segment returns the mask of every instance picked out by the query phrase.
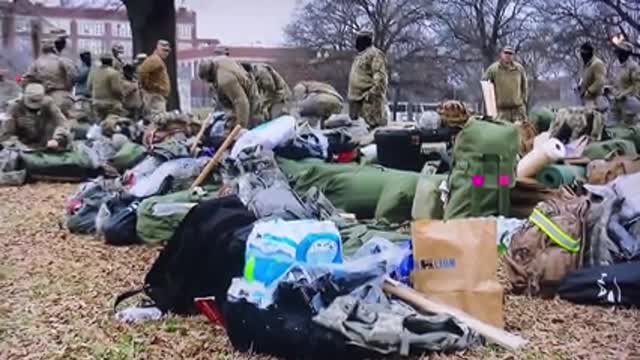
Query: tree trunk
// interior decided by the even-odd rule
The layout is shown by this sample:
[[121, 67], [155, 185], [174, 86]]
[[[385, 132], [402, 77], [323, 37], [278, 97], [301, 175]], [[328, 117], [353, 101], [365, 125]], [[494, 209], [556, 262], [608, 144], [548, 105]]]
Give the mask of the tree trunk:
[[176, 36], [176, 13], [174, 0], [124, 0], [131, 26], [133, 42], [133, 50], [134, 54], [142, 52], [151, 55], [155, 49], [157, 41], [161, 39], [169, 41], [172, 47], [172, 51], [166, 61], [167, 66], [171, 82], [171, 93], [168, 100], [168, 110], [179, 109], [179, 100], [177, 82], [177, 58], [176, 53], [177, 49]]

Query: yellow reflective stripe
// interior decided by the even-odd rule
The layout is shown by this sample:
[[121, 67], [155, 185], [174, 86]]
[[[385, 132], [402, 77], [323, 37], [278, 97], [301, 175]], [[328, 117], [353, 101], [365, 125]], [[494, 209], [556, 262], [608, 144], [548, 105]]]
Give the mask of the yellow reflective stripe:
[[574, 253], [580, 251], [580, 246], [579, 242], [573, 239], [547, 217], [539, 210], [535, 209], [529, 220], [535, 224], [541, 230], [552, 240], [559, 246], [568, 251]]

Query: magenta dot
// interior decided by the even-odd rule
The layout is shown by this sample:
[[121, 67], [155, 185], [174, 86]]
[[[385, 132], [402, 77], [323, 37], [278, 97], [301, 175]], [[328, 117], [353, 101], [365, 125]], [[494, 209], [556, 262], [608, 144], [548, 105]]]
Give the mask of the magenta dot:
[[499, 185], [502, 187], [506, 187], [510, 185], [511, 181], [511, 180], [510, 176], [507, 176], [503, 175], [499, 177]]
[[472, 184], [476, 187], [483, 187], [484, 185], [485, 180], [484, 176], [479, 175], [477, 176], [473, 176], [472, 179]]

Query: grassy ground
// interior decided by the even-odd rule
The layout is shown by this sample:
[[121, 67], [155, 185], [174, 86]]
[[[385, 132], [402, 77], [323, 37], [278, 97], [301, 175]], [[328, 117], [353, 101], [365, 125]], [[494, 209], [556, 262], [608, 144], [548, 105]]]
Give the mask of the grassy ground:
[[[234, 353], [222, 330], [212, 328], [203, 317], [189, 318], [171, 318], [161, 322], [132, 326], [121, 324], [113, 320], [111, 309], [115, 295], [140, 285], [147, 270], [157, 255], [159, 250], [141, 247], [123, 248], [108, 247], [90, 236], [74, 236], [63, 230], [63, 204], [76, 185], [39, 184], [17, 189], [0, 187], [0, 354], [1, 359], [266, 359]], [[640, 322], [640, 311], [619, 309], [575, 306], [561, 301], [547, 301], [507, 296], [505, 307], [507, 328], [528, 338], [532, 343], [520, 354], [509, 354], [491, 347], [452, 356], [431, 356], [435, 359], [640, 359], [640, 346], [637, 329]]]

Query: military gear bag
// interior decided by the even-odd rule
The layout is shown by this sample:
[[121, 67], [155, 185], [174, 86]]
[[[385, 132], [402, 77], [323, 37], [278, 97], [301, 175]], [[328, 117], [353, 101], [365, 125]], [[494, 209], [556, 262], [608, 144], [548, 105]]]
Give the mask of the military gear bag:
[[631, 141], [619, 139], [590, 143], [585, 149], [582, 155], [592, 160], [601, 159], [605, 159], [613, 155], [624, 156], [633, 156], [638, 155], [634, 145]]
[[495, 121], [490, 118], [475, 117], [470, 120], [456, 138], [454, 147], [452, 170], [448, 179], [449, 198], [445, 206], [444, 219], [501, 215], [510, 215], [510, 191], [515, 187], [516, 177], [515, 172], [519, 147], [519, 134], [516, 126], [503, 122]]
[[557, 287], [567, 274], [581, 266], [582, 247], [587, 235], [587, 215], [590, 205], [588, 198], [574, 196], [565, 191], [560, 197], [539, 204], [529, 218], [528, 222], [514, 234], [506, 258], [507, 270], [513, 292], [547, 296], [555, 294]]
[[569, 274], [564, 280], [558, 291], [560, 297], [565, 300], [578, 304], [593, 305], [615, 305], [640, 306], [640, 262], [630, 262], [606, 266], [587, 268]]
[[[402, 170], [420, 172], [427, 161], [440, 161], [442, 165], [439, 171], [444, 172], [449, 170], [447, 150], [457, 130], [453, 128], [441, 128], [433, 130], [422, 130], [415, 128], [400, 128], [388, 127], [378, 129], [375, 133], [375, 142], [377, 146], [377, 157], [380, 164], [387, 167]], [[435, 144], [441, 145], [443, 151], [432, 151]]]
[[590, 162], [587, 168], [587, 173], [589, 184], [596, 185], [604, 185], [614, 180], [620, 176], [640, 172], [640, 156], [634, 156], [630, 157], [617, 157], [610, 160], [594, 160]]
[[440, 116], [442, 125], [446, 127], [464, 127], [470, 116], [462, 102], [455, 100], [451, 100], [443, 102], [438, 108], [437, 112]]
[[551, 137], [557, 138], [564, 143], [568, 143], [585, 135], [589, 136], [593, 141], [597, 141], [601, 140], [604, 127], [604, 122], [603, 115], [596, 110], [584, 107], [571, 107], [559, 110], [556, 117], [549, 130]]
[[605, 134], [608, 138], [613, 140], [617, 139], [626, 140], [633, 142], [635, 146], [637, 152], [640, 152], [640, 125], [636, 125], [634, 126], [618, 126], [605, 129]]

